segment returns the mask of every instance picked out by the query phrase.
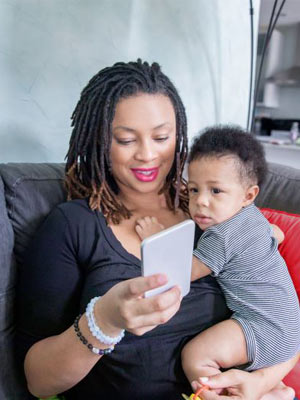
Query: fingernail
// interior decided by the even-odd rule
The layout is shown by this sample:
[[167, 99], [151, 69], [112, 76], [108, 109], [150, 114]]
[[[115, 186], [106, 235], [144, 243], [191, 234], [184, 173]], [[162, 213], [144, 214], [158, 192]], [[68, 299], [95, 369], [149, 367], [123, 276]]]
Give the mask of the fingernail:
[[207, 383], [209, 379], [208, 377], [202, 377], [198, 378], [200, 379], [202, 383]]
[[192, 388], [194, 392], [196, 391], [198, 387], [196, 382], [194, 380], [191, 384]]

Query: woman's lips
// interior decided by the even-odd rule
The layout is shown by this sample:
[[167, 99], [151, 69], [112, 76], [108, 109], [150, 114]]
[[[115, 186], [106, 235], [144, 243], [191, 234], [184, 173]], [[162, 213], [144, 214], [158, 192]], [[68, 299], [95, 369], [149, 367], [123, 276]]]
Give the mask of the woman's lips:
[[159, 170], [159, 168], [153, 168], [149, 169], [141, 168], [133, 168], [131, 169], [134, 175], [139, 181], [144, 182], [150, 182], [154, 181], [157, 177]]

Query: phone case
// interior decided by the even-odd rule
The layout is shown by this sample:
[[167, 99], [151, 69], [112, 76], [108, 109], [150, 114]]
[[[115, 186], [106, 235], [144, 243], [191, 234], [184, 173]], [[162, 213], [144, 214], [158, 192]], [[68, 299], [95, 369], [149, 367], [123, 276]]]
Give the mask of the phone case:
[[195, 225], [195, 223], [190, 219], [173, 226], [149, 237], [143, 240], [141, 245], [142, 265], [142, 275], [147, 276], [158, 273], [165, 273], [168, 277], [168, 283], [161, 287], [149, 291], [145, 293], [145, 297], [152, 296], [167, 290], [177, 284], [181, 289], [183, 297], [189, 292], [190, 288], [191, 273]]

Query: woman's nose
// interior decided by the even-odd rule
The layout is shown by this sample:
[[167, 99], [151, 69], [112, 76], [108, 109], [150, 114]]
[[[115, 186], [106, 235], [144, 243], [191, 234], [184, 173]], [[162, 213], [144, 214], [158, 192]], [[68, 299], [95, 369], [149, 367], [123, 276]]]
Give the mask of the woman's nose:
[[148, 162], [153, 160], [157, 157], [157, 153], [155, 147], [152, 143], [146, 142], [142, 143], [141, 143], [138, 148], [136, 154], [136, 159], [140, 161]]

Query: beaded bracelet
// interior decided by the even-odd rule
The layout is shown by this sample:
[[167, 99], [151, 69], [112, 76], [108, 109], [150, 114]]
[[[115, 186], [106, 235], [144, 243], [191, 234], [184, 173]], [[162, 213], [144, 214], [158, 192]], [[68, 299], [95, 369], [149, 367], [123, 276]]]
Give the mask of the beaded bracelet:
[[95, 354], [100, 355], [105, 355], [110, 353], [114, 350], [114, 346], [104, 349], [99, 349], [90, 344], [86, 338], [85, 338], [80, 330], [79, 325], [79, 319], [81, 318], [81, 314], [79, 314], [75, 319], [74, 323], [73, 324], [76, 334], [81, 342], [85, 345], [86, 345], [89, 350]]
[[88, 304], [86, 310], [86, 315], [88, 323], [88, 326], [92, 335], [96, 338], [102, 343], [110, 346], [115, 345], [121, 341], [124, 336], [125, 332], [124, 328], [117, 337], [112, 337], [104, 334], [104, 333], [97, 324], [95, 320], [94, 313], [94, 306], [97, 300], [100, 299], [100, 296], [97, 297], [94, 297]]

